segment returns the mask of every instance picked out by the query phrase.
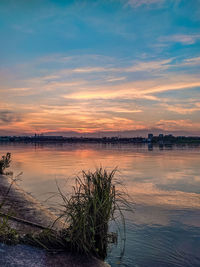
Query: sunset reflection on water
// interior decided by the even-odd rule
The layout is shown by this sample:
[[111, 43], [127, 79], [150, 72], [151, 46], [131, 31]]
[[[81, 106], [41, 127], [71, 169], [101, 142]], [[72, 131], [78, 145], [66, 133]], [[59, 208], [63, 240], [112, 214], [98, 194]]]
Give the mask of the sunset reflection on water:
[[[81, 170], [93, 170], [97, 167], [102, 166], [109, 170], [118, 167], [117, 178], [124, 183], [129, 194], [132, 198], [135, 204], [135, 212], [133, 215], [127, 214], [128, 221], [127, 234], [127, 243], [129, 247], [126, 252], [123, 265], [121, 266], [135, 266], [135, 262], [139, 264], [138, 266], [147, 266], [142, 259], [143, 255], [136, 248], [142, 246], [149, 249], [152, 253], [148, 251], [147, 255], [151, 258], [151, 266], [169, 266], [180, 266], [175, 264], [180, 261], [179, 257], [186, 257], [185, 260], [190, 262], [192, 266], [199, 266], [194, 262], [200, 263], [196, 250], [200, 245], [196, 238], [200, 236], [200, 147], [195, 147], [191, 148], [183, 147], [161, 150], [157, 147], [150, 152], [146, 146], [83, 144], [47, 145], [35, 145], [10, 144], [10, 145], [0, 145], [0, 153], [2, 154], [8, 151], [12, 153], [12, 162], [11, 169], [14, 171], [15, 175], [22, 171], [23, 173], [20, 184], [26, 190], [31, 193], [41, 201], [45, 200], [48, 196], [48, 192], [57, 192], [55, 179], [63, 190], [70, 192], [75, 176], [80, 174]], [[169, 257], [173, 256], [177, 260], [172, 261], [168, 258], [160, 265], [156, 265], [158, 257], [155, 251], [159, 254], [165, 252], [157, 250], [160, 245], [153, 239], [154, 234], [160, 239], [163, 249], [167, 251]], [[115, 267], [115, 257], [117, 254], [115, 247], [107, 260]], [[130, 250], [130, 246], [133, 247], [134, 255], [134, 259]], [[172, 233], [171, 240], [168, 244], [168, 238]], [[195, 258], [195, 262], [191, 261], [190, 257]], [[182, 256], [183, 252], [187, 256]], [[140, 242], [149, 242], [144, 244]]]

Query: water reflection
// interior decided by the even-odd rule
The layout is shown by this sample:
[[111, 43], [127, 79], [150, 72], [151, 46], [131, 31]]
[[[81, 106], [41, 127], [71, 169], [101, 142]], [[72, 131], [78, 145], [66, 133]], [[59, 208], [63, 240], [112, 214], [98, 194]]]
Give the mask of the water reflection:
[[[67, 177], [72, 177], [78, 174], [82, 169], [87, 170], [91, 170], [101, 165], [108, 169], [112, 169], [117, 166], [119, 170], [118, 178], [126, 184], [129, 193], [136, 203], [134, 216], [127, 215], [129, 222], [127, 233], [127, 248], [123, 264], [125, 266], [200, 266], [200, 259], [197, 252], [200, 248], [200, 148], [196, 147], [181, 146], [175, 147], [152, 146], [137, 145], [139, 146], [104, 144], [83, 144], [33, 145], [29, 144], [25, 145], [11, 144], [13, 145], [0, 145], [0, 154], [8, 152], [12, 152], [13, 160], [11, 168], [16, 174], [23, 171], [22, 181], [21, 183], [24, 188], [41, 200], [47, 198], [46, 193], [56, 191], [55, 178], [63, 189]], [[114, 266], [116, 261], [117, 249], [115, 247], [107, 260]], [[68, 179], [66, 191], [70, 191], [74, 179]]]

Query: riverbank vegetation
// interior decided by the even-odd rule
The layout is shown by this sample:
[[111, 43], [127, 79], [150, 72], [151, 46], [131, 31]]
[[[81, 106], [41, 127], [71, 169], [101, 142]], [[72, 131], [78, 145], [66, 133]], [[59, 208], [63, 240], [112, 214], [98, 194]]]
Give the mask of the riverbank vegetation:
[[7, 154], [2, 156], [0, 160], [0, 175], [4, 174], [5, 169], [10, 167], [11, 159], [11, 153], [7, 153]]
[[9, 225], [8, 221], [8, 217], [6, 216], [1, 216], [0, 221], [0, 241], [1, 243], [5, 243], [9, 245], [11, 245], [19, 243], [19, 235], [17, 231]]
[[105, 259], [107, 255], [108, 245], [111, 243], [117, 243], [117, 233], [109, 233], [109, 222], [114, 221], [118, 226], [120, 219], [123, 231], [118, 228], [121, 237], [125, 240], [125, 220], [123, 211], [133, 211], [132, 204], [127, 199], [127, 193], [117, 188], [121, 186], [114, 178], [117, 169], [110, 171], [100, 168], [93, 172], [89, 171], [88, 172], [82, 171], [82, 175], [76, 178], [75, 185], [73, 188], [73, 194], [68, 199], [58, 186], [59, 194], [63, 201], [63, 212], [56, 220], [64, 220], [67, 226], [67, 227], [59, 231], [55, 231], [53, 229], [46, 229], [39, 234], [31, 235], [26, 235], [24, 239], [26, 243], [44, 248], [50, 251], [70, 251], [88, 255], [92, 255], [101, 259]]
[[[117, 242], [117, 233], [109, 233], [109, 223], [112, 221], [116, 222], [120, 217], [124, 231], [120, 236], [125, 236], [125, 219], [123, 213], [124, 210], [132, 211], [132, 207], [130, 203], [127, 199], [126, 193], [119, 189], [120, 184], [116, 182], [115, 178], [116, 170], [108, 171], [102, 168], [98, 168], [94, 172], [88, 171], [82, 171], [81, 176], [76, 177], [72, 195], [68, 197], [64, 194], [58, 185], [58, 191], [63, 203], [62, 204], [62, 212], [51, 227], [45, 228], [38, 233], [28, 234], [24, 236], [20, 236], [16, 231], [9, 226], [8, 219], [4, 216], [0, 221], [0, 241], [7, 242], [6, 235], [11, 237], [9, 240], [13, 238], [13, 243], [17, 242], [41, 247], [49, 251], [68, 251], [95, 256], [101, 259], [105, 259], [109, 243]], [[59, 220], [65, 221], [66, 225], [63, 229], [57, 230], [54, 229], [54, 224]]]

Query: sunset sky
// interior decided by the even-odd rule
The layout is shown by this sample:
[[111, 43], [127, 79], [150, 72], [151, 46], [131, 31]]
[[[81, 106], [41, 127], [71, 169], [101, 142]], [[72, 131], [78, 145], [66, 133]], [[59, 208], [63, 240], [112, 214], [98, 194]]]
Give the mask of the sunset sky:
[[45, 133], [60, 134], [107, 132], [113, 131], [123, 135], [129, 131], [134, 135], [150, 131], [171, 132], [176, 134], [200, 135], [200, 0], [194, 0], [56, 0], [0, 0], [0, 131], [0, 135]]

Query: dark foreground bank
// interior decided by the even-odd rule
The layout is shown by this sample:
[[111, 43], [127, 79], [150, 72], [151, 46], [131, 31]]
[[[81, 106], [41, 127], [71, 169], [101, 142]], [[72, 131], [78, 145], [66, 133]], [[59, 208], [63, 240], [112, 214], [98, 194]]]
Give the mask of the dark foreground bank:
[[[0, 178], [0, 203], [3, 203], [0, 212], [5, 215], [0, 217], [1, 223], [1, 227], [5, 223], [9, 228], [16, 230], [21, 236], [32, 233], [39, 233], [41, 230], [40, 226], [48, 228], [52, 225], [56, 218], [53, 214], [52, 214], [31, 196], [14, 184], [10, 187], [9, 177], [1, 175]], [[39, 267], [46, 266], [72, 266], [76, 267], [83, 266], [107, 266], [107, 264], [100, 260], [92, 256], [88, 257], [75, 253], [68, 252], [60, 253], [50, 253], [43, 249], [31, 246], [20, 244], [13, 244], [12, 240], [10, 240], [11, 245], [0, 243], [0, 266], [35, 266]], [[64, 224], [60, 221], [56, 221], [58, 222], [54, 225], [54, 229], [58, 230], [62, 228]], [[6, 213], [10, 216], [5, 216]]]

